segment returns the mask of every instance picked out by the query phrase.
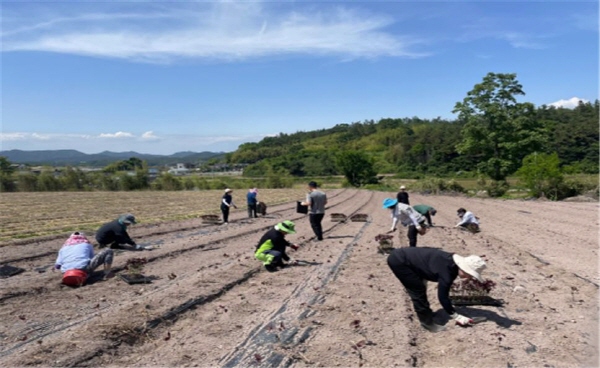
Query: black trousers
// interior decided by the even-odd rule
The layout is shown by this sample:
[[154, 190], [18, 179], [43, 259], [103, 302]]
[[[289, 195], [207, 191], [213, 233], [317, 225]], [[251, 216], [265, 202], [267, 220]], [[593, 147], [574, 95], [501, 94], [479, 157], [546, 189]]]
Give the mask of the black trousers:
[[428, 324], [433, 323], [433, 312], [430, 307], [427, 297], [427, 289], [425, 280], [421, 279], [416, 272], [406, 265], [401, 252], [393, 252], [387, 259], [388, 265], [396, 277], [400, 280], [412, 301], [414, 309], [421, 323]]
[[310, 214], [309, 216], [311, 227], [318, 240], [323, 240], [323, 234], [321, 222], [322, 222], [324, 215], [325, 214]]
[[430, 227], [432, 226], [432, 222], [430, 213], [428, 212], [423, 216], [426, 218], [427, 222]]
[[248, 217], [251, 218], [256, 218], [257, 216], [257, 204], [248, 204]]
[[228, 222], [229, 212], [230, 208], [226, 206], [222, 205], [221, 207], [221, 211], [223, 216], [223, 222], [226, 223]]

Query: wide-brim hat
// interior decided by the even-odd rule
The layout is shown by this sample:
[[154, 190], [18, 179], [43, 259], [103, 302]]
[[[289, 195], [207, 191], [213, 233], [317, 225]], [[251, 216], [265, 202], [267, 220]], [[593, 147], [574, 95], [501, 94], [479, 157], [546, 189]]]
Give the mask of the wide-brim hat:
[[228, 193], [233, 192], [233, 190], [229, 188], [227, 188], [223, 191], [226, 193]]
[[403, 185], [401, 186], [400, 187], [401, 191], [402, 190], [407, 188]]
[[485, 282], [480, 273], [487, 267], [485, 261], [481, 257], [473, 255], [467, 257], [463, 257], [454, 253], [453, 258], [456, 265], [462, 270], [468, 274], [476, 278], [479, 282]]
[[295, 224], [291, 221], [287, 220], [282, 222], [274, 226], [276, 230], [284, 232], [288, 234], [294, 234], [296, 233], [295, 228]]
[[386, 209], [395, 206], [398, 202], [398, 200], [397, 199], [387, 198], [383, 200], [383, 208]]

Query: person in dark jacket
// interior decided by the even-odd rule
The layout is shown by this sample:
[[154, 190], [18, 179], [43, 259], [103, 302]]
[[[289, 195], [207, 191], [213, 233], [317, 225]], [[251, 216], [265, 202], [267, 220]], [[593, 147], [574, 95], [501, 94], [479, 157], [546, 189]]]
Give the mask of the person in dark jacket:
[[286, 254], [286, 247], [290, 247], [297, 251], [298, 246], [290, 243], [285, 238], [286, 234], [295, 234], [295, 225], [292, 221], [286, 220], [276, 225], [265, 233], [261, 238], [256, 247], [255, 258], [264, 263], [266, 269], [270, 272], [276, 271], [278, 267], [284, 267], [287, 265], [282, 262], [283, 259], [290, 264], [296, 263]]
[[406, 191], [406, 188], [403, 184], [400, 188], [400, 190], [397, 194], [397, 199], [399, 203], [403, 203], [407, 205], [410, 205], [409, 200], [409, 195]]
[[231, 194], [233, 191], [232, 189], [226, 188], [223, 195], [220, 207], [223, 217], [223, 224], [228, 224], [229, 212], [231, 207], [237, 208], [238, 207], [234, 204], [233, 199]]
[[247, 195], [248, 217], [251, 218], [257, 218], [257, 188], [253, 188], [248, 191]]
[[133, 214], [126, 214], [120, 216], [115, 220], [105, 224], [99, 228], [95, 236], [100, 248], [108, 246], [112, 249], [127, 249], [122, 245], [129, 245], [136, 250], [144, 250], [143, 246], [137, 244], [132, 240], [127, 231], [127, 227], [133, 224], [136, 224], [136, 220]]
[[473, 255], [464, 257], [434, 248], [423, 247], [395, 248], [388, 257], [387, 262], [392, 271], [404, 286], [412, 301], [414, 309], [422, 326], [432, 332], [443, 331], [444, 327], [433, 322], [433, 314], [427, 298], [427, 281], [438, 282], [438, 299], [443, 308], [458, 325], [463, 326], [473, 325], [473, 320], [457, 313], [452, 305], [449, 296], [451, 285], [457, 277], [465, 279], [472, 278], [484, 283], [481, 273], [486, 267], [485, 262], [478, 256]]

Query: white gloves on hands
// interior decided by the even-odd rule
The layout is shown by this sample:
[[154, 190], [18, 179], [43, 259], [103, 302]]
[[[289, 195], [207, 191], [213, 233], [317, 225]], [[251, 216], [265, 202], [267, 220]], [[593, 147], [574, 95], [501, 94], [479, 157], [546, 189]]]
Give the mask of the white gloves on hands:
[[450, 316], [450, 317], [454, 319], [457, 325], [464, 326], [468, 326], [473, 324], [473, 320], [469, 318], [464, 316], [457, 313], [455, 313]]
[[298, 261], [292, 258], [290, 258], [288, 262], [288, 265], [297, 265], [298, 263]]

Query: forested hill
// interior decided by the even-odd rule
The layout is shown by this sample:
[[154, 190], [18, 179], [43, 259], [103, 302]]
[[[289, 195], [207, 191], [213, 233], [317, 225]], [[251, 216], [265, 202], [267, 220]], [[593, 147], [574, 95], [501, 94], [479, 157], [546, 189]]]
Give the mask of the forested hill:
[[[259, 142], [242, 144], [235, 152], [227, 154], [229, 163], [247, 163], [251, 165], [244, 171], [246, 175], [263, 175], [274, 172], [299, 176], [318, 176], [339, 174], [336, 164], [336, 158], [341, 152], [356, 151], [364, 152], [372, 159], [377, 173], [427, 174], [438, 175], [475, 171], [483, 158], [492, 147], [483, 147], [473, 150], [458, 149], [465, 144], [466, 135], [464, 129], [466, 121], [456, 120], [452, 121], [440, 119], [428, 120], [414, 118], [390, 118], [337, 125], [330, 129], [279, 135], [266, 138]], [[574, 172], [597, 173], [599, 158], [599, 101], [592, 103], [580, 103], [578, 107], [571, 109], [542, 106], [527, 113], [531, 126], [535, 126], [538, 145], [536, 152], [557, 153], [562, 165]], [[506, 170], [514, 172], [522, 160], [534, 148], [510, 150], [508, 160], [514, 161], [515, 167]], [[499, 143], [503, 148], [523, 143], [517, 133]], [[484, 141], [489, 137], [481, 137], [480, 142]]]
[[34, 151], [12, 150], [0, 151], [0, 156], [5, 157], [12, 163], [19, 163], [35, 165], [52, 165], [56, 166], [67, 165], [98, 167], [102, 167], [110, 164], [118, 160], [124, 160], [134, 157], [147, 162], [149, 166], [170, 165], [180, 162], [192, 162], [205, 161], [213, 158], [218, 159], [224, 156], [224, 152], [180, 152], [170, 155], [161, 155], [141, 154], [133, 151], [125, 152], [114, 152], [106, 151], [95, 154], [86, 154], [76, 150], [42, 150]]

